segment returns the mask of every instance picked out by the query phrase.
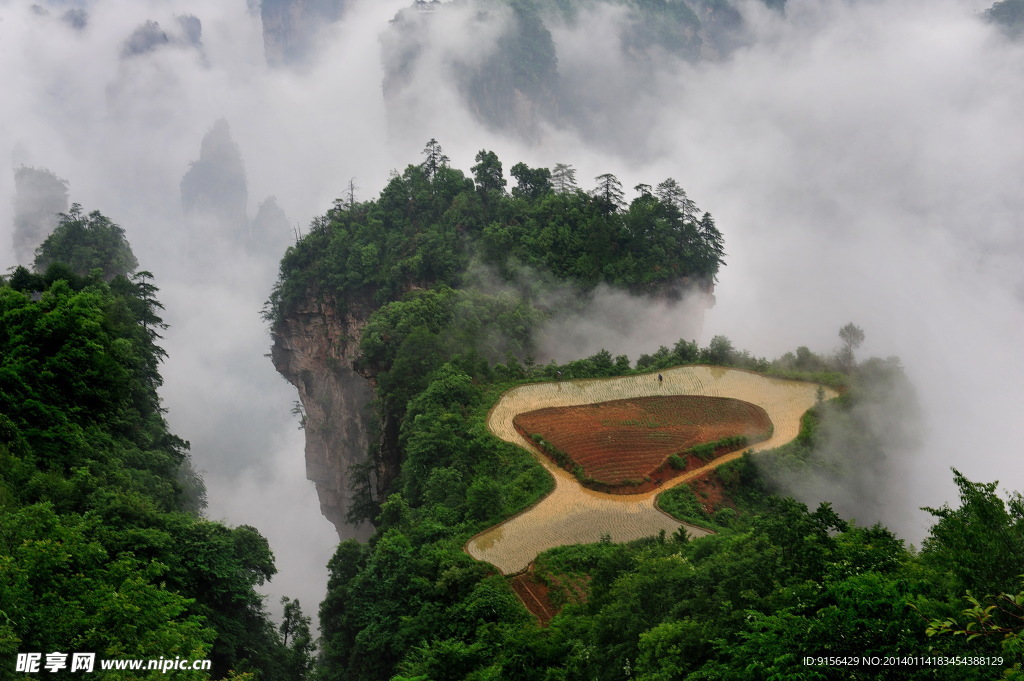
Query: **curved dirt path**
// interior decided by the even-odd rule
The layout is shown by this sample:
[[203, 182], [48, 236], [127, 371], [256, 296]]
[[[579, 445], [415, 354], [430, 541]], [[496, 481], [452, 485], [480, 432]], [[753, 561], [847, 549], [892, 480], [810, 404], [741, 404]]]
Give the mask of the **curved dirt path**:
[[[531, 508], [471, 538], [464, 548], [473, 558], [493, 564], [505, 575], [523, 571], [540, 552], [561, 545], [598, 542], [604, 534], [617, 543], [655, 535], [661, 530], [671, 533], [684, 525], [691, 537], [705, 536], [709, 531], [674, 519], [655, 507], [654, 498], [664, 490], [687, 481], [742, 455], [742, 450], [717, 458], [705, 466], [668, 481], [657, 490], [637, 495], [612, 495], [583, 488], [572, 474], [556, 466], [513, 428], [512, 419], [520, 413], [546, 407], [573, 406], [626, 398], [665, 395], [698, 395], [736, 398], [765, 408], [775, 428], [772, 437], [749, 448], [755, 450], [773, 449], [792, 440], [798, 435], [801, 415], [816, 403], [817, 384], [768, 377], [744, 370], [704, 366], [689, 366], [661, 371], [665, 381], [659, 384], [656, 373], [618, 378], [568, 381], [523, 385], [506, 392], [488, 415], [488, 428], [501, 439], [528, 449], [555, 478], [555, 489]], [[837, 392], [824, 387], [826, 400], [837, 396]]]

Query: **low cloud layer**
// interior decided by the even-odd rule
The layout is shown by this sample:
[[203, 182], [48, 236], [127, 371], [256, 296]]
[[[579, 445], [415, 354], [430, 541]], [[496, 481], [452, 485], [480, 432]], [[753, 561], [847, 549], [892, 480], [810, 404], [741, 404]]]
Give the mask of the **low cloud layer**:
[[1000, 480], [1010, 489], [1024, 489], [1024, 478], [1005, 447], [1024, 433], [1011, 411], [1018, 401], [1007, 378], [1023, 371], [1024, 311], [1020, 294], [1024, 254], [1019, 221], [1024, 202], [1015, 178], [1024, 161], [1024, 125], [1019, 115], [1024, 93], [1019, 77], [1024, 52], [975, 19], [965, 3], [798, 3], [793, 2], [786, 23], [770, 22], [774, 37], [716, 69], [697, 69], [684, 81], [691, 92], [716, 95], [692, 97], [660, 126], [669, 148], [680, 149], [703, 168], [693, 189], [714, 209], [728, 240], [729, 266], [722, 272], [716, 312], [708, 321], [707, 333], [726, 333], [739, 345], [770, 356], [803, 343], [821, 351], [838, 346], [837, 328], [852, 319], [868, 333], [862, 354], [900, 355], [921, 399], [924, 421], [920, 447], [906, 451], [900, 499], [888, 516], [893, 523], [924, 530], [928, 520], [916, 507], [947, 501], [955, 494], [949, 467], [956, 465], [971, 479]]
[[[606, 349], [614, 355], [626, 354], [634, 362], [640, 355], [654, 353], [662, 344], [670, 348], [678, 339], [695, 340], [703, 336], [702, 329], [711, 297], [696, 290], [675, 301], [635, 295], [603, 285], [584, 297], [584, 303], [547, 304], [553, 315], [538, 334], [539, 361], [553, 359], [561, 363], [592, 355]], [[564, 290], [561, 295], [581, 296], [577, 291]]]

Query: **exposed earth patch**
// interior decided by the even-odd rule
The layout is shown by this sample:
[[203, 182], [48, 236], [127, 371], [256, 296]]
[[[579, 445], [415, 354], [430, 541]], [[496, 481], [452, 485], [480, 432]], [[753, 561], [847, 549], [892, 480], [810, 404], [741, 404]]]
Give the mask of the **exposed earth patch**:
[[650, 491], [670, 479], [700, 467], [717, 456], [769, 438], [772, 430], [771, 421], [764, 409], [748, 402], [730, 398], [684, 395], [629, 398], [586, 405], [546, 408], [518, 414], [512, 422], [520, 434], [538, 444], [538, 448], [558, 465], [574, 473], [584, 486], [611, 493], [628, 494]]

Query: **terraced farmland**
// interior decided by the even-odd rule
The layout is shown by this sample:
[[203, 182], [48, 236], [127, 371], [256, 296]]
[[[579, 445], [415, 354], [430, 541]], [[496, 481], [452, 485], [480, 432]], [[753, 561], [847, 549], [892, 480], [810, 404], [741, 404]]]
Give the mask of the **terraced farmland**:
[[[802, 414], [816, 403], [817, 384], [772, 378], [751, 372], [720, 367], [690, 366], [663, 371], [664, 381], [659, 383], [654, 374], [595, 380], [568, 381], [519, 386], [505, 393], [488, 416], [488, 426], [496, 436], [530, 450], [555, 478], [555, 490], [528, 510], [473, 537], [464, 548], [474, 558], [494, 564], [504, 575], [520, 572], [542, 551], [560, 545], [598, 542], [604, 535], [615, 541], [626, 541], [657, 534], [661, 529], [671, 534], [683, 524], [657, 509], [653, 500], [660, 491], [698, 476], [709, 469], [741, 456], [741, 452], [724, 455], [699, 468], [664, 483], [661, 489], [634, 495], [613, 495], [586, 489], [568, 472], [557, 467], [514, 427], [514, 419], [519, 414], [545, 408], [577, 406], [631, 398], [682, 395], [697, 395], [732, 398], [764, 408], [774, 428], [771, 438], [750, 447], [755, 450], [775, 448], [797, 437]], [[685, 525], [692, 536], [703, 536], [708, 531], [692, 525]], [[835, 391], [824, 387], [825, 400], [836, 396]]]
[[579, 406], [549, 407], [516, 415], [512, 421], [520, 434], [530, 438], [536, 433], [570, 457], [573, 463], [581, 466], [584, 477], [598, 483], [613, 486], [625, 486], [625, 491], [638, 492], [641, 484], [654, 476], [660, 482], [681, 473], [666, 465], [671, 454], [685, 455], [685, 450], [696, 445], [713, 442], [732, 436], [742, 436], [753, 442], [765, 439], [770, 434], [771, 422], [765, 410], [751, 403], [729, 398], [685, 395], [672, 395], [624, 399]]

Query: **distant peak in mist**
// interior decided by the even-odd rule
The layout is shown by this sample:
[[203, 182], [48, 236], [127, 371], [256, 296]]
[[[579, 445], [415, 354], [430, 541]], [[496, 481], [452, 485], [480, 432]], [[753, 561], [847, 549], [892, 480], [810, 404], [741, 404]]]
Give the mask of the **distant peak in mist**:
[[[59, 20], [76, 30], [82, 30], [88, 25], [88, 13], [84, 8], [78, 7], [74, 7], [61, 12]], [[29, 8], [36, 17], [53, 19], [53, 15], [49, 9], [40, 4], [34, 4]], [[58, 12], [61, 5], [65, 5], [70, 3], [56, 2], [50, 2], [51, 5], [58, 5], [53, 9]]]
[[317, 37], [323, 29], [340, 19], [351, 1], [347, 0], [261, 0], [248, 0], [251, 13], [258, 7], [263, 27], [265, 57], [269, 66], [295, 66], [304, 64], [313, 54]]
[[122, 48], [122, 57], [129, 57], [153, 51], [161, 45], [168, 44], [170, 39], [166, 32], [162, 30], [159, 24], [154, 21], [148, 21], [135, 29]]
[[1010, 36], [1020, 38], [1024, 33], [1024, 0], [1002, 0], [1001, 2], [997, 2], [985, 12], [985, 19], [999, 26]]
[[88, 13], [83, 9], [68, 9], [62, 16], [60, 19], [76, 30], [82, 30], [88, 25]]
[[218, 212], [244, 210], [247, 198], [245, 170], [239, 147], [232, 138], [228, 121], [219, 118], [201, 141], [199, 160], [193, 162], [181, 181], [182, 204], [186, 213], [210, 211]]
[[176, 21], [181, 29], [183, 36], [188, 43], [197, 46], [201, 46], [202, 28], [202, 24], [199, 18], [190, 14], [176, 16]]
[[[404, 128], [427, 112], [448, 110], [453, 92], [481, 124], [525, 140], [537, 140], [550, 125], [577, 130], [589, 143], [637, 148], [646, 128], [643, 118], [652, 107], [641, 104], [662, 73], [682, 64], [721, 60], [752, 41], [744, 14], [748, 6], [731, 0], [642, 3], [608, 0], [594, 2], [524, 3], [502, 0], [494, 2], [415, 3], [400, 11], [381, 36], [385, 98], [392, 128]], [[764, 2], [781, 10], [785, 2]]]
[[201, 48], [202, 25], [200, 19], [190, 14], [186, 14], [175, 17], [175, 25], [170, 34], [164, 30], [158, 22], [150, 20], [145, 22], [137, 27], [126, 41], [121, 52], [122, 58], [128, 58], [152, 52], [164, 46], [173, 44]]
[[249, 195], [247, 174], [240, 147], [234, 140], [227, 119], [218, 120], [204, 136], [200, 145], [199, 158], [191, 163], [181, 180], [180, 186], [182, 210], [186, 219], [184, 233], [185, 257], [190, 260], [202, 260], [212, 238], [235, 247], [261, 252], [276, 259], [292, 239], [292, 231], [284, 211], [272, 195], [258, 205], [255, 218], [249, 220], [248, 205]]
[[22, 166], [14, 171], [15, 184], [13, 246], [18, 265], [32, 263], [36, 250], [57, 225], [59, 214], [67, 212], [69, 207], [68, 190], [68, 182], [58, 177], [50, 170]]

